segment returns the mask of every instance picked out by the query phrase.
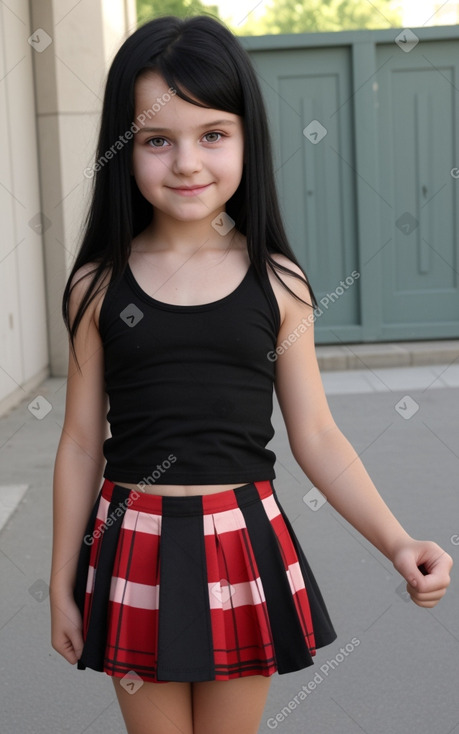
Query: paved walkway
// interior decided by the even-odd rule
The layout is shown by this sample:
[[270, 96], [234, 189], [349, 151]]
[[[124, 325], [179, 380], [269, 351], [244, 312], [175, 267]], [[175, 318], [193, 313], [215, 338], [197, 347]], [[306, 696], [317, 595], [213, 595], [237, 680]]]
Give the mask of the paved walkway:
[[413, 341], [392, 343], [388, 342], [333, 345], [320, 345], [316, 347], [318, 361], [321, 370], [343, 370], [348, 369], [355, 370], [379, 367], [402, 367], [441, 364], [449, 365], [459, 361], [459, 340], [455, 339], [447, 340]]
[[[274, 675], [260, 733], [275, 731], [291, 734], [459, 734], [459, 614], [459, 596], [455, 578], [444, 600], [433, 610], [422, 609], [407, 600], [402, 580], [390, 563], [317, 494], [314, 503], [311, 484], [292, 457], [277, 405], [273, 420], [277, 434], [271, 445], [278, 457], [276, 489], [317, 578], [338, 634], [338, 641], [318, 652], [313, 667], [284, 676]], [[57, 654], [50, 646], [48, 590], [52, 524], [51, 510], [53, 465], [64, 415], [65, 379], [47, 379], [36, 391], [0, 421], [1, 503], [5, 523], [0, 535], [1, 598], [0, 602], [1, 734], [124, 734], [125, 730], [109, 677], [93, 671], [78, 671]], [[424, 367], [322, 373], [335, 421], [358, 451], [382, 495], [401, 522], [414, 537], [434, 539], [459, 562], [459, 504], [457, 482], [459, 471], [459, 372], [454, 362]]]

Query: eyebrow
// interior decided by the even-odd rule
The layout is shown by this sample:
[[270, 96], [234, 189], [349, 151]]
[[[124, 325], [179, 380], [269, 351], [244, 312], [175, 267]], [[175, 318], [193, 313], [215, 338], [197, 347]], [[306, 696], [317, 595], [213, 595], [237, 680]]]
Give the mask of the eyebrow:
[[[197, 127], [196, 129], [202, 129], [215, 126], [222, 125], [236, 125], [235, 121], [226, 119], [222, 119], [203, 124]], [[138, 132], [173, 132], [170, 128], [157, 127], [142, 127]]]

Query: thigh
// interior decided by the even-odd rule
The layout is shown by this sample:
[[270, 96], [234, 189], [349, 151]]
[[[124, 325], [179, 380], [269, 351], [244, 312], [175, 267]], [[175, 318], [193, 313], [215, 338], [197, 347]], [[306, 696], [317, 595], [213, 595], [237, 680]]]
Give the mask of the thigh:
[[132, 694], [119, 684], [122, 679], [114, 677], [112, 679], [128, 734], [193, 734], [192, 712], [191, 683], [182, 682], [154, 683], [144, 683]]
[[254, 675], [223, 681], [192, 682], [193, 716], [193, 734], [253, 734], [257, 734], [266, 702], [271, 681], [271, 677]]

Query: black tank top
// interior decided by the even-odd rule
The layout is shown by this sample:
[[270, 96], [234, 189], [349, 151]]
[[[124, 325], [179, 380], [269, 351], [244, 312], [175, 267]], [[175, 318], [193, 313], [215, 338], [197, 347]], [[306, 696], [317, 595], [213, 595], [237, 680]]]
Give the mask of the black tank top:
[[275, 433], [271, 422], [275, 371], [275, 362], [267, 356], [275, 350], [280, 321], [278, 305], [266, 271], [260, 279], [252, 263], [239, 286], [225, 298], [203, 305], [187, 306], [169, 304], [158, 301], [141, 290], [128, 264], [121, 276], [109, 284], [100, 310], [99, 327], [105, 355], [105, 388], [109, 398], [108, 419], [112, 435], [102, 444], [106, 464], [103, 476], [112, 481], [146, 484], [221, 484], [260, 481], [274, 478], [275, 453], [265, 447]]

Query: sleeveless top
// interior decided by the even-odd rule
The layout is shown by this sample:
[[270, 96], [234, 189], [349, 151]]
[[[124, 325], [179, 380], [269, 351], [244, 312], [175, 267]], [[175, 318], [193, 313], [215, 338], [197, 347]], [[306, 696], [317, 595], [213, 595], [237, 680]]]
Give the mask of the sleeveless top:
[[127, 263], [122, 275], [109, 284], [100, 310], [99, 329], [103, 344], [105, 388], [109, 399], [108, 419], [112, 435], [102, 444], [106, 464], [103, 476], [111, 481], [145, 484], [212, 484], [245, 483], [275, 478], [274, 464], [277, 456], [265, 446], [274, 435], [272, 417], [275, 362], [267, 356], [275, 350], [281, 320], [278, 305], [266, 271], [260, 278], [252, 264], [241, 282], [232, 293], [214, 302], [189, 306], [169, 304], [156, 300], [141, 289]]

